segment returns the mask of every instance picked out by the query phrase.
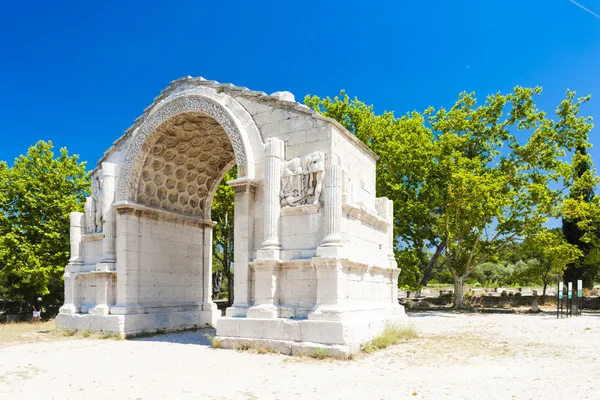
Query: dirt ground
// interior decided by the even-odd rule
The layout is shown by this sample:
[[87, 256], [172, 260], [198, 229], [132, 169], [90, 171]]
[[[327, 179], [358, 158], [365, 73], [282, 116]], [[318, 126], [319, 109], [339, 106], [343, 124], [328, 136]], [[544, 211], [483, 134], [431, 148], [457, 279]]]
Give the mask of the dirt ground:
[[[421, 336], [370, 355], [360, 355], [351, 360], [320, 360], [279, 355], [212, 349], [204, 336], [209, 330], [164, 335], [132, 340], [100, 340], [78, 334], [69, 338], [55, 331], [50, 322], [9, 332], [10, 325], [0, 325], [0, 399], [295, 399], [599, 399], [598, 372], [600, 368], [600, 314], [558, 320], [552, 315], [457, 314], [440, 312], [411, 314], [409, 320]], [[14, 344], [24, 341], [36, 343]]]

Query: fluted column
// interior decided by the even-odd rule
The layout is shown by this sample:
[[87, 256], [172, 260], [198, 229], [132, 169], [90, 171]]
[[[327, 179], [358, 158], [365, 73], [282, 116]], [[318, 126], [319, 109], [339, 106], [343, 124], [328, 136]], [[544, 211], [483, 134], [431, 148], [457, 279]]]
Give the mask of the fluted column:
[[83, 264], [82, 243], [82, 235], [85, 224], [84, 213], [78, 212], [71, 212], [70, 215], [70, 255], [69, 264]]
[[266, 259], [277, 259], [281, 248], [279, 236], [279, 227], [281, 208], [280, 202], [281, 182], [281, 166], [284, 155], [284, 142], [276, 138], [270, 138], [266, 140], [265, 153], [264, 190], [264, 240], [259, 258]]
[[118, 166], [112, 163], [104, 162], [102, 165], [102, 177], [103, 181], [102, 188], [102, 210], [103, 222], [102, 227], [104, 236], [103, 243], [103, 250], [102, 263], [115, 263], [116, 259], [115, 233], [116, 227], [116, 218], [115, 211], [112, 206], [115, 200], [116, 181], [118, 174]]
[[325, 193], [324, 216], [324, 238], [321, 244], [322, 247], [338, 247], [342, 246], [341, 224], [342, 220], [342, 170], [340, 165], [328, 165], [325, 170], [324, 195]]

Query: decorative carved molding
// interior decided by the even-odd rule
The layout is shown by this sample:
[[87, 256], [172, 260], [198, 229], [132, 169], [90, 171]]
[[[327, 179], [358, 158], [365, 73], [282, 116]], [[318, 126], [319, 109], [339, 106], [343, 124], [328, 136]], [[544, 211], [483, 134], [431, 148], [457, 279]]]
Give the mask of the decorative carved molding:
[[281, 213], [282, 216], [292, 216], [296, 215], [315, 214], [320, 212], [322, 208], [322, 204], [318, 203], [316, 204], [311, 204], [293, 207], [286, 207], [282, 208]]
[[203, 113], [217, 121], [225, 132], [234, 151], [240, 177], [246, 176], [248, 171], [246, 149], [240, 132], [232, 118], [222, 105], [206, 97], [189, 95], [177, 98], [165, 104], [147, 118], [140, 127], [129, 146], [121, 168], [121, 175], [117, 195], [117, 201], [133, 200], [137, 192], [137, 180], [140, 175], [147, 156], [153, 143], [147, 141], [160, 126], [178, 114], [196, 112]]
[[282, 176], [281, 191], [280, 195], [282, 207], [293, 207], [311, 204], [318, 204], [322, 189], [324, 174], [324, 152], [314, 152], [299, 158], [295, 158], [284, 163]]
[[192, 226], [203, 227], [212, 227], [217, 223], [199, 217], [153, 208], [127, 201], [114, 203], [114, 208], [119, 214], [126, 215], [135, 215], [154, 220], [160, 220], [181, 223]]
[[349, 204], [343, 204], [342, 209], [344, 213], [353, 217], [380, 230], [385, 231], [390, 224], [388, 221], [378, 216], [373, 214], [363, 207], [359, 207]]

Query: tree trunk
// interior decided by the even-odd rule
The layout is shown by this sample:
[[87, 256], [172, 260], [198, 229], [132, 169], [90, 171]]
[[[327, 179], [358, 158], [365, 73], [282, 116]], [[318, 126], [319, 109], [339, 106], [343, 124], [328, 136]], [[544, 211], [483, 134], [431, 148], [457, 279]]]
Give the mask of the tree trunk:
[[233, 274], [230, 273], [228, 279], [228, 294], [229, 292], [228, 299], [228, 307], [230, 307], [233, 305], [234, 295], [234, 279]]
[[544, 280], [543, 287], [543, 291], [542, 296], [545, 301], [546, 294], [547, 284]]
[[220, 271], [212, 274], [213, 284], [213, 291], [212, 296], [213, 300], [218, 300], [220, 296], [221, 284], [222, 283], [223, 271]]
[[454, 279], [454, 308], [457, 309], [461, 309], [465, 308], [463, 299], [464, 283], [464, 277], [459, 277], [455, 276]]
[[428, 282], [433, 276], [433, 269], [437, 264], [440, 257], [445, 247], [441, 245], [435, 249], [436, 251], [429, 262], [423, 274], [423, 276], [420, 282], [420, 285], [427, 286]]

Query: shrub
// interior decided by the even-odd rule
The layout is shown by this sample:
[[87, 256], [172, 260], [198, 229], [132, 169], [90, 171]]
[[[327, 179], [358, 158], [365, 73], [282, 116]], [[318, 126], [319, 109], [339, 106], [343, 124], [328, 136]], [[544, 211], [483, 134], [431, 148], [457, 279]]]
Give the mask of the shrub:
[[328, 357], [329, 355], [328, 353], [328, 349], [324, 348], [315, 348], [312, 355], [313, 358], [322, 359], [324, 359]]
[[506, 290], [503, 290], [501, 293], [501, 297], [505, 297], [509, 295], [508, 294]]
[[418, 337], [418, 333], [412, 325], [403, 325], [403, 326], [395, 324], [387, 323], [384, 328], [381, 334], [369, 342], [363, 345], [362, 352], [371, 353], [379, 349], [383, 349], [389, 346], [397, 344], [399, 341], [411, 339]]
[[518, 297], [522, 296], [521, 292], [518, 292], [513, 295], [516, 297]]
[[221, 347], [221, 343], [219, 339], [218, 339], [213, 335], [207, 334], [203, 335], [211, 342], [211, 346], [214, 348], [219, 348]]

